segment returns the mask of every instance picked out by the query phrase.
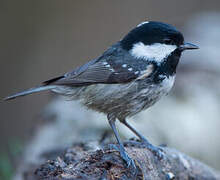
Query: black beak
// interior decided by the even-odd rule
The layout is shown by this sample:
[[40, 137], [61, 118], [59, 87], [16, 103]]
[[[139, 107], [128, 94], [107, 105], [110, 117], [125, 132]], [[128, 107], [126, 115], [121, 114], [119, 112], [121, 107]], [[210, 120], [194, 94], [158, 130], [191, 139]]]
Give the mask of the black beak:
[[182, 45], [180, 45], [180, 50], [184, 51], [182, 50], [188, 50], [199, 49], [199, 47], [193, 44], [189, 43], [185, 43]]

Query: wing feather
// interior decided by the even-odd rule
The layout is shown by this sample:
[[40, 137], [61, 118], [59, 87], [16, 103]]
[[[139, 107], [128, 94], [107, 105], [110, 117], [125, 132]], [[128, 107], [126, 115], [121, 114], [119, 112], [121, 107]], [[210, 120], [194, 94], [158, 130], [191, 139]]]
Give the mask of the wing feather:
[[73, 72], [68, 74], [62, 78], [54, 82], [53, 83], [53, 84], [60, 85], [79, 86], [92, 84], [99, 83], [107, 83], [105, 84], [112, 83], [125, 83], [137, 77], [134, 73], [130, 72], [125, 71], [127, 70], [122, 71], [121, 69], [118, 69], [111, 67], [106, 66], [103, 62], [104, 61], [101, 61], [87, 67], [88, 68], [78, 74], [74, 74]]
[[[66, 73], [64, 76], [50, 80], [46, 81], [47, 84], [74, 86], [80, 86], [93, 84], [98, 83], [112, 84], [115, 83], [126, 83], [136, 79], [141, 76], [140, 80], [141, 79], [146, 78], [150, 76], [154, 69], [152, 64], [148, 64], [144, 61], [138, 60], [136, 61], [126, 53], [123, 53], [122, 50], [118, 50], [121, 48], [111, 48], [105, 52], [102, 56], [97, 59], [92, 60], [85, 64], [77, 68], [71, 72]], [[124, 67], [126, 61], [127, 65]], [[145, 65], [143, 68], [143, 62]], [[141, 74], [142, 71], [145, 74]], [[124, 57], [127, 55], [128, 57]]]

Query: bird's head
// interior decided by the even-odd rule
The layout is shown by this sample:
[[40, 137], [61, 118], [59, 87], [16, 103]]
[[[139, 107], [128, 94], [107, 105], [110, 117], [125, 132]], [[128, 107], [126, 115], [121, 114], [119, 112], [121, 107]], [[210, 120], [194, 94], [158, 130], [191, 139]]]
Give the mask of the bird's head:
[[173, 54], [174, 54], [180, 57], [181, 53], [185, 50], [194, 49], [198, 49], [198, 46], [194, 45], [190, 43], [186, 43], [184, 42], [184, 38], [181, 32], [171, 25], [159, 22], [151, 21], [147, 22], [144, 22], [140, 24], [132, 30], [120, 41], [122, 48], [128, 51], [132, 55], [137, 58], [142, 58], [148, 60], [153, 60], [157, 62], [157, 63], [161, 63], [168, 57]]

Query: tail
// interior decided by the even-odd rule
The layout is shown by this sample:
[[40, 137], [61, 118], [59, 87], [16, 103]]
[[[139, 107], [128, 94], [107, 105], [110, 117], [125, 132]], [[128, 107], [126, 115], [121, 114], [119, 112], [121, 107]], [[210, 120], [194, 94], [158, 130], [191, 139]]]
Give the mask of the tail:
[[7, 97], [2, 100], [10, 100], [18, 97], [25, 96], [30, 94], [35, 93], [42, 91], [49, 90], [53, 89], [57, 87], [56, 85], [53, 85], [53, 83], [63, 78], [64, 78], [64, 76], [60, 76], [49, 80], [42, 83], [42, 85], [28, 89], [26, 90], [15, 94]]
[[15, 94], [7, 97], [2, 100], [9, 100], [19, 97], [27, 95], [38, 92], [52, 89], [56, 87], [57, 86], [51, 85], [44, 85], [40, 86], [32, 88], [26, 90]]

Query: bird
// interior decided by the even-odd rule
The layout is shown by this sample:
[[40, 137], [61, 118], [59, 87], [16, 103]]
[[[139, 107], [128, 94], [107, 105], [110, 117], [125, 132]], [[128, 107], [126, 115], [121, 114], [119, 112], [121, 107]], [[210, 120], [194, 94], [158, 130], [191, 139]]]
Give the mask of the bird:
[[67, 97], [73, 100], [77, 100], [86, 107], [95, 111], [106, 114], [110, 126], [116, 138], [118, 146], [116, 148], [119, 152], [121, 157], [128, 167], [135, 166], [133, 159], [129, 157], [121, 140], [115, 124], [116, 120], [118, 120], [134, 133], [138, 137], [140, 142], [146, 145], [157, 157], [161, 157], [162, 153], [160, 148], [153, 145], [141, 134], [127, 122], [127, 118], [131, 117], [155, 104], [161, 97], [168, 94], [173, 86], [175, 81], [176, 71], [182, 52], [188, 50], [198, 49], [198, 46], [184, 41], [183, 34], [172, 25], [166, 23], [155, 21], [145, 21], [136, 26], [121, 39], [110, 47], [99, 57], [89, 61], [85, 64], [76, 68], [72, 71], [46, 81], [38, 86], [26, 90], [7, 97], [3, 100], [10, 100], [22, 96], [42, 91], [48, 90]]

